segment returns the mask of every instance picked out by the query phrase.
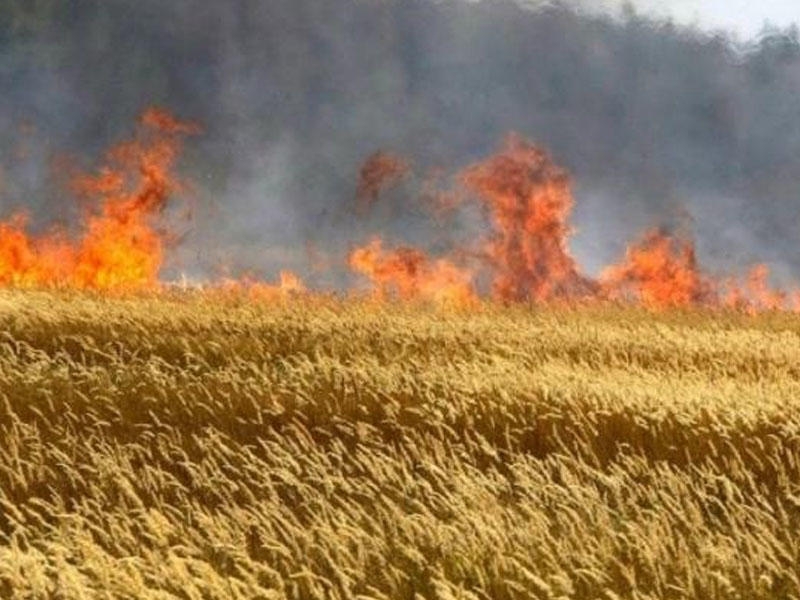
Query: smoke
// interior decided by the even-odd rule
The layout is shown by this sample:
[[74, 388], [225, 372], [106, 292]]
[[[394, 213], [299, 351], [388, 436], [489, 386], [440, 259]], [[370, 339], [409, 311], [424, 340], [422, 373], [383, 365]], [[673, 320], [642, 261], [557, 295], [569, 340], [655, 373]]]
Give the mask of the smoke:
[[250, 271], [272, 277], [281, 267], [304, 269], [308, 243], [329, 256], [343, 256], [351, 242], [364, 242], [372, 232], [414, 244], [455, 235], [419, 213], [414, 182], [403, 180], [387, 192], [389, 207], [361, 217], [353, 210], [362, 161], [380, 149], [408, 159], [422, 177], [433, 166], [453, 172], [487, 155], [513, 130], [547, 148], [574, 177], [576, 189], [574, 255], [591, 270], [622, 255], [626, 242], [653, 223], [690, 229], [698, 242], [698, 260], [721, 272], [763, 259], [785, 277], [800, 278], [800, 255], [794, 248], [800, 230], [800, 45], [797, 30], [772, 31], [744, 45], [727, 37], [644, 18], [631, 11], [611, 17], [551, 3], [516, 3], [509, 0], [288, 0], [60, 1], [0, 0], [0, 131], [0, 217], [25, 206], [35, 225], [75, 219], [76, 209], [59, 176], [65, 163], [92, 164], [107, 146], [125, 137], [141, 108], [155, 103], [204, 126], [204, 135], [189, 144], [181, 166], [195, 200], [194, 222], [169, 267], [176, 272]]

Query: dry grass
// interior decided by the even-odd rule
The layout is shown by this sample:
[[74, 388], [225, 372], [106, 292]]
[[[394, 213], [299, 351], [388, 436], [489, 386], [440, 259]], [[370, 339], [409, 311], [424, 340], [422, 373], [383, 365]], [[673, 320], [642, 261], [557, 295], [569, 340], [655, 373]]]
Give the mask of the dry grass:
[[268, 306], [191, 295], [167, 298], [101, 299], [82, 295], [0, 291], [0, 598], [403, 598], [408, 599], [615, 598], [800, 598], [800, 317], [779, 314], [754, 317], [678, 312], [660, 315], [613, 307], [545, 310], [487, 308], [468, 314], [318, 300]]

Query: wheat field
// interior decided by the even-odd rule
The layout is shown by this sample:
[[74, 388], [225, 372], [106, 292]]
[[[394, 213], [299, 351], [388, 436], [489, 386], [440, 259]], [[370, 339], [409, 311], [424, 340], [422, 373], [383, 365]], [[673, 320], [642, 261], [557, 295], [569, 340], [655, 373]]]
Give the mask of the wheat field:
[[259, 303], [198, 292], [111, 298], [68, 292], [3, 291], [0, 299], [0, 598], [524, 599], [800, 598], [800, 317], [784, 314], [745, 315], [687, 311], [661, 313], [611, 306], [545, 308], [484, 306], [465, 312], [321, 297]]

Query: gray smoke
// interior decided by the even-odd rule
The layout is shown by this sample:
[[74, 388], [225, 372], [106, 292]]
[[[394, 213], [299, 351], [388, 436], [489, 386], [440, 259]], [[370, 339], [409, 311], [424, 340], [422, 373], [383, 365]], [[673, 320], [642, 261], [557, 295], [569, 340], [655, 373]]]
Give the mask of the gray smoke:
[[779, 275], [800, 277], [800, 256], [793, 243], [800, 238], [800, 49], [797, 29], [769, 32], [744, 46], [724, 36], [643, 18], [630, 10], [618, 17], [584, 13], [569, 6], [504, 0], [217, 0], [39, 0], [0, 0], [0, 216], [24, 205], [39, 224], [75, 218], [74, 202], [63, 192], [52, 165], [66, 159], [90, 166], [108, 145], [129, 135], [138, 111], [153, 103], [205, 125], [204, 136], [190, 141], [182, 165], [196, 199], [195, 219], [171, 269], [198, 272], [250, 270], [269, 276], [282, 266], [304, 270], [307, 243], [335, 255], [374, 231], [388, 234], [390, 239], [443, 244], [461, 234], [438, 229], [412, 199], [414, 185], [394, 190], [369, 220], [359, 220], [352, 210], [360, 162], [378, 148], [409, 157], [422, 177], [431, 166], [455, 170], [492, 152], [507, 131], [514, 130], [545, 146], [575, 175], [577, 200], [573, 249], [590, 273], [615, 258], [644, 226], [659, 223], [686, 225], [688, 213], [702, 261], [717, 270], [736, 269], [759, 259], [777, 266]]

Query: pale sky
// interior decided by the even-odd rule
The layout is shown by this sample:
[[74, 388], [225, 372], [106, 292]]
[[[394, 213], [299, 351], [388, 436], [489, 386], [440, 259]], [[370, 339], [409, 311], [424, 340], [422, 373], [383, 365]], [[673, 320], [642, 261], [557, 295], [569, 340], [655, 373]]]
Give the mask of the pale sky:
[[[736, 32], [743, 39], [757, 36], [765, 22], [782, 27], [800, 21], [800, 0], [632, 0], [633, 5], [643, 13], [647, 13], [672, 16], [676, 22], [698, 25], [704, 29], [723, 29]], [[618, 10], [625, 0], [584, 0], [584, 6], [601, 5], [611, 10]]]

